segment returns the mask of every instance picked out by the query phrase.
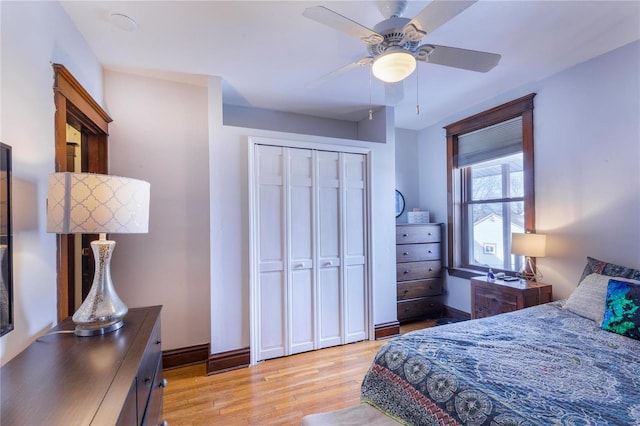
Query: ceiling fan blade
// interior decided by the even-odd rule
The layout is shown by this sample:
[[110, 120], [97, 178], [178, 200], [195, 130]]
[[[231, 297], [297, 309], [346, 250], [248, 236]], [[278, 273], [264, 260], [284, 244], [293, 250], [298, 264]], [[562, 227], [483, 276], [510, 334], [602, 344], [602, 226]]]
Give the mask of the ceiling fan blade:
[[366, 27], [340, 14], [322, 6], [315, 6], [304, 9], [303, 16], [343, 32], [354, 37], [358, 38], [367, 44], [376, 44], [381, 43], [384, 39], [381, 35]]
[[371, 64], [373, 59], [372, 57], [362, 57], [331, 72], [307, 84], [306, 88], [311, 89], [324, 84], [328, 81], [348, 72], [352, 70], [361, 66], [366, 66]]
[[403, 29], [405, 39], [412, 41], [419, 41], [427, 34], [432, 32], [439, 27], [457, 15], [476, 2], [477, 0], [454, 1], [438, 0], [434, 0], [418, 13], [411, 21], [407, 23]]
[[430, 63], [469, 70], [479, 72], [487, 72], [494, 68], [501, 59], [501, 55], [497, 54], [479, 51], [436, 45], [421, 45], [417, 50], [416, 55], [416, 59]]

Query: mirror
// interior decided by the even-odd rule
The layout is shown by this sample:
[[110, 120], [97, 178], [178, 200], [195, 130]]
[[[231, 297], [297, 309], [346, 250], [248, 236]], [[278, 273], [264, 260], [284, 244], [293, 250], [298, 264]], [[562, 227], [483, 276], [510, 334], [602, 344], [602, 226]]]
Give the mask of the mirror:
[[0, 336], [5, 335], [14, 328], [13, 319], [13, 298], [12, 275], [12, 233], [11, 210], [11, 147], [0, 142]]

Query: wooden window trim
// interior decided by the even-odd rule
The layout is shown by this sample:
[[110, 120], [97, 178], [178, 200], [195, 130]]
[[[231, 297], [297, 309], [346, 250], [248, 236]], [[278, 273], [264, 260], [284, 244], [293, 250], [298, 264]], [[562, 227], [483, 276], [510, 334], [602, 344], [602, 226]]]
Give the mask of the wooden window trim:
[[[73, 121], [81, 125], [88, 135], [88, 144], [90, 148], [87, 167], [86, 171], [96, 173], [108, 173], [108, 125], [112, 120], [109, 116], [64, 66], [60, 64], [53, 64], [54, 76], [54, 102], [56, 110], [54, 117], [55, 139], [55, 172], [62, 172], [67, 171], [67, 165], [66, 152], [67, 148], [66, 125], [68, 121]], [[70, 235], [57, 235], [57, 315], [59, 322], [73, 313], [72, 298], [69, 289], [69, 247]]]
[[462, 232], [460, 197], [461, 185], [459, 174], [454, 166], [454, 160], [458, 154], [458, 136], [522, 116], [524, 182], [525, 232], [535, 232], [535, 198], [533, 114], [535, 92], [504, 104], [495, 107], [445, 126], [447, 145], [447, 201], [448, 207], [447, 220], [448, 228], [447, 232], [448, 246], [448, 271], [450, 275], [469, 279], [487, 268], [467, 269], [461, 267], [463, 245], [461, 240]]

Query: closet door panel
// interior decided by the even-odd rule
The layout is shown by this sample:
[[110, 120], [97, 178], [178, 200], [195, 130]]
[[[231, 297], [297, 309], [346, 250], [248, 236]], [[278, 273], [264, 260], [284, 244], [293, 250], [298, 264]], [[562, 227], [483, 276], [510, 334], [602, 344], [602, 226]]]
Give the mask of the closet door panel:
[[289, 354], [297, 353], [314, 349], [314, 334], [313, 257], [313, 164], [312, 151], [304, 149], [288, 149], [289, 215], [289, 237], [288, 241], [289, 253], [290, 281], [290, 303], [288, 311], [290, 315], [289, 325], [290, 329], [290, 341]]
[[340, 293], [340, 272], [338, 267], [327, 267], [321, 269], [318, 289], [319, 299], [318, 307], [319, 315], [319, 331], [318, 348], [324, 348], [341, 344], [341, 336]]
[[258, 221], [259, 245], [258, 255], [259, 267], [259, 279], [258, 290], [259, 298], [260, 338], [259, 359], [265, 359], [283, 356], [286, 354], [286, 300], [287, 302], [285, 243], [285, 213], [284, 168], [283, 149], [278, 147], [260, 146], [257, 149], [258, 178], [258, 206], [260, 213]]
[[343, 211], [345, 253], [344, 258], [344, 272], [345, 282], [344, 286], [345, 300], [344, 306], [345, 316], [345, 344], [365, 339], [367, 335], [366, 328], [366, 266], [365, 207], [366, 203], [365, 182], [366, 167], [363, 155], [353, 154], [343, 154], [344, 170], [344, 178], [343, 182], [345, 207]]
[[282, 270], [284, 266], [283, 249], [283, 229], [284, 223], [282, 206], [283, 204], [283, 190], [282, 186], [269, 185], [261, 184], [260, 189], [259, 205], [262, 213], [260, 216], [259, 225], [260, 239], [259, 254], [260, 270]]
[[345, 320], [346, 328], [345, 343], [350, 343], [363, 340], [367, 338], [366, 327], [365, 305], [366, 299], [365, 288], [363, 284], [365, 277], [364, 265], [353, 265], [347, 267], [345, 271], [345, 292], [348, 309], [345, 309], [346, 322]]
[[291, 271], [291, 297], [292, 303], [290, 307], [291, 317], [290, 347], [289, 354], [294, 354], [314, 349], [313, 332], [314, 323], [313, 322], [314, 313], [313, 302], [312, 269], [302, 267], [298, 270]]
[[318, 291], [318, 338], [317, 347], [322, 348], [342, 344], [341, 331], [341, 293], [340, 216], [340, 155], [335, 152], [318, 151], [316, 155], [317, 169], [317, 192], [318, 228], [316, 234], [316, 238], [318, 250], [318, 274], [319, 278]]
[[286, 344], [285, 333], [285, 291], [283, 287], [283, 274], [279, 272], [260, 273], [260, 329], [261, 333], [260, 338], [260, 359], [267, 359], [277, 357], [284, 356]]

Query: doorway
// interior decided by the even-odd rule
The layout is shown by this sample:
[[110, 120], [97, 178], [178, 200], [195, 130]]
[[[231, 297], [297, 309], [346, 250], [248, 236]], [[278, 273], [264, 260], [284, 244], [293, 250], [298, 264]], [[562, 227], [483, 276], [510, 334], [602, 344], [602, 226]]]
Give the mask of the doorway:
[[[54, 76], [54, 101], [56, 110], [54, 118], [55, 138], [55, 172], [73, 171], [108, 174], [108, 125], [112, 120], [109, 116], [64, 66], [59, 64], [53, 64]], [[57, 285], [57, 313], [59, 321], [73, 314], [88, 291], [93, 275], [93, 261], [87, 242], [96, 239], [86, 235], [76, 240], [76, 235], [57, 235], [58, 278]]]

